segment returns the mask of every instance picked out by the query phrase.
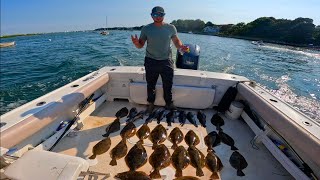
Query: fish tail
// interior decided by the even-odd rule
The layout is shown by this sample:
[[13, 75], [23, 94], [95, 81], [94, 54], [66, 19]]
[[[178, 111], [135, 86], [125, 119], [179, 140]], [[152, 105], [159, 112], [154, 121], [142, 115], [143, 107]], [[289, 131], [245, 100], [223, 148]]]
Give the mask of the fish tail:
[[116, 158], [112, 158], [112, 159], [109, 165], [113, 166], [117, 165], [117, 163]]
[[175, 177], [181, 177], [182, 175], [182, 170], [181, 169], [177, 169], [176, 172]]
[[155, 149], [156, 147], [158, 145], [154, 143], [152, 147], [152, 149]]
[[210, 175], [210, 180], [219, 179], [219, 176], [217, 172], [213, 172], [211, 176]]
[[155, 179], [161, 178], [161, 177], [160, 173], [158, 169], [155, 169], [152, 173], [151, 171], [150, 178]]
[[242, 170], [238, 169], [237, 171], [237, 175], [240, 176], [245, 176], [245, 175]]
[[171, 149], [175, 150], [177, 148], [177, 144], [175, 143], [174, 142], [171, 148]]
[[101, 136], [105, 137], [109, 137], [109, 132], [106, 133]]
[[143, 139], [138, 139], [140, 140], [136, 143], [139, 144], [137, 143], [142, 144], [144, 143]]
[[126, 138], [124, 138], [122, 137], [121, 141], [125, 143], [126, 143]]
[[93, 155], [88, 158], [90, 159], [95, 159], [96, 158], [96, 154], [93, 154]]
[[231, 146], [231, 150], [238, 150], [238, 148], [233, 145]]
[[204, 176], [204, 174], [201, 168], [200, 167], [196, 169], [196, 175], [200, 177], [203, 176]]
[[214, 149], [211, 147], [207, 149], [207, 152], [211, 152], [215, 153]]

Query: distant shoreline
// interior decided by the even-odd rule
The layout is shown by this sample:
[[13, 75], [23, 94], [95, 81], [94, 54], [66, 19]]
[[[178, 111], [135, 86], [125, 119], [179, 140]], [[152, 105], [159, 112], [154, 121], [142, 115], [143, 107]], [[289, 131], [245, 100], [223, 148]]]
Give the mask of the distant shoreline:
[[310, 48], [311, 49], [320, 50], [320, 46], [312, 46], [304, 44], [297, 44], [284, 42], [272, 40], [260, 38], [245, 37], [241, 36], [218, 36], [221, 37], [228, 37], [230, 38], [241, 39], [255, 41], [264, 41], [262, 42], [277, 44], [282, 45], [286, 45], [296, 47]]
[[[262, 38], [258, 38], [239, 36], [230, 36], [213, 34], [200, 32], [193, 32], [193, 34], [204, 35], [222, 37], [231, 38], [247, 40], [252, 41], [262, 41], [268, 43], [283, 45], [285, 45], [295, 47], [307, 48], [310, 49], [320, 51], [320, 46], [312, 46], [304, 44], [297, 44], [284, 42], [271, 40], [266, 39]], [[31, 36], [49, 34], [47, 33], [32, 33], [28, 34], [23, 34], [5, 35], [0, 37], [1, 38], [5, 39], [6, 38], [18, 37], [23, 36]], [[109, 30], [122, 30], [120, 31], [127, 30], [138, 30], [140, 29], [134, 28], [125, 28], [121, 29], [117, 28], [109, 28]], [[189, 32], [178, 32], [181, 33], [189, 34]], [[101, 29], [94, 29], [96, 30], [91, 30], [94, 31], [98, 31]], [[74, 32], [79, 32], [77, 31], [71, 31]], [[58, 33], [60, 32], [55, 32]]]
[[46, 33], [32, 33], [30, 34], [21, 34], [7, 35], [1, 36], [0, 38], [9, 38], [23, 36], [27, 36], [42, 35]]
[[[261, 38], [246, 37], [242, 36], [229, 36], [223, 35], [213, 34], [198, 32], [193, 32], [193, 34], [204, 35], [212, 36], [223, 37], [229, 38], [240, 39], [251, 41], [262, 41], [266, 43], [270, 43], [274, 44], [290, 46], [295, 47], [306, 48], [314, 50], [320, 51], [320, 46], [312, 46], [304, 44], [297, 44], [284, 42], [272, 40]], [[188, 32], [178, 32], [181, 33], [189, 34]]]

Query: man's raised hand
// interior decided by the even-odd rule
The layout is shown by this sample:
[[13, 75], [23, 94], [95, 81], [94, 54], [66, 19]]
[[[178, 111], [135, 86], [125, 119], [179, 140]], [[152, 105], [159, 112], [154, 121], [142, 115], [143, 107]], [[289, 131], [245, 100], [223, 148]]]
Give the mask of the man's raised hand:
[[132, 34], [131, 37], [131, 38], [134, 45], [138, 45], [139, 44], [139, 40], [136, 34], [134, 37]]

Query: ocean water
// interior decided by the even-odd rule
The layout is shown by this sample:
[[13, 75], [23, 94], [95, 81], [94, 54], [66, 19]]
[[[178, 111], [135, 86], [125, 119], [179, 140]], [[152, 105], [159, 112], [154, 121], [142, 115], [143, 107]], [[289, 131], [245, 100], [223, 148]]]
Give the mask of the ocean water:
[[[104, 66], [143, 66], [145, 49], [136, 49], [131, 42], [130, 34], [139, 34], [139, 31], [111, 31], [109, 36], [102, 36], [97, 32], [90, 31], [86, 32], [75, 32], [57, 33], [1, 39], [1, 42], [16, 41], [16, 46], [8, 48], [0, 48], [0, 65], [1, 70], [0, 97], [1, 115], [19, 106], [58, 88]], [[315, 120], [320, 121], [320, 52], [309, 50], [271, 44], [261, 47], [253, 45], [250, 41], [212, 36], [189, 34], [179, 34], [180, 39], [186, 44], [198, 44], [201, 48], [199, 69], [209, 71], [231, 73], [244, 76], [257, 82], [270, 92]], [[173, 53], [174, 58], [176, 51], [174, 48]]]

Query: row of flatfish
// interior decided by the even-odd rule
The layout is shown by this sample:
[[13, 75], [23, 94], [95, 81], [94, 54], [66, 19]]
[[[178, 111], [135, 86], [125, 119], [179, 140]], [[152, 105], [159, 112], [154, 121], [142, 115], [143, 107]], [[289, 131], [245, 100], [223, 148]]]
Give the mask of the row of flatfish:
[[[182, 170], [186, 168], [190, 163], [197, 171], [197, 176], [204, 176], [202, 169], [206, 164], [208, 168], [213, 173], [211, 177], [216, 179], [219, 178], [217, 173], [221, 170], [223, 166], [219, 158], [212, 152], [208, 152], [207, 156], [205, 157], [202, 152], [197, 149], [195, 145], [199, 143], [199, 138], [187, 137], [190, 136], [196, 135], [192, 130], [188, 132], [193, 132], [186, 135], [185, 139], [188, 143], [190, 147], [186, 150], [183, 146], [176, 147], [171, 157], [168, 147], [163, 144], [158, 144], [153, 147], [154, 151], [149, 158], [149, 162], [153, 169], [149, 176], [143, 172], [134, 172], [139, 168], [146, 164], [147, 160], [147, 155], [146, 151], [142, 145], [140, 140], [128, 153], [125, 158], [125, 161], [128, 166], [130, 170], [127, 172], [120, 173], [115, 176], [120, 179], [128, 179], [139, 176], [139, 179], [157, 178], [161, 178], [160, 170], [167, 167], [168, 167], [171, 163], [176, 170], [176, 177], [182, 177]], [[158, 125], [155, 129], [162, 126], [163, 125]]]
[[168, 125], [169, 126], [171, 126], [176, 120], [176, 118], [182, 127], [186, 122], [187, 120], [196, 127], [198, 127], [197, 120], [198, 118], [199, 123], [204, 127], [206, 127], [206, 115], [201, 110], [197, 112], [197, 114], [192, 113], [194, 112], [186, 112], [182, 110], [176, 111], [171, 110], [167, 110], [163, 108], [158, 108], [158, 109], [152, 112], [148, 117], [145, 122], [147, 124], [151, 122], [152, 120], [156, 120], [158, 124], [165, 118]]
[[[175, 123], [175, 119], [177, 119], [182, 127], [185, 124], [187, 120], [196, 127], [198, 127], [197, 120], [198, 118], [198, 120], [203, 127], [206, 127], [206, 115], [200, 109], [197, 113], [197, 115], [192, 112], [186, 112], [181, 110], [179, 111], [170, 111], [163, 108], [158, 108], [158, 109], [154, 111], [146, 118], [145, 123], [146, 124], [150, 123], [153, 120], [157, 120], [158, 125], [165, 118], [168, 125], [169, 126], [171, 126], [171, 123]], [[119, 130], [120, 130], [120, 118], [127, 116], [127, 120], [126, 121], [127, 123], [136, 121], [143, 118], [146, 113], [143, 110], [138, 112], [136, 108], [134, 108], [130, 109], [130, 111], [125, 107], [121, 109], [115, 114], [117, 118], [108, 128], [104, 137], [108, 137], [109, 135], [110, 134]], [[215, 114], [211, 119], [211, 123], [217, 127], [217, 131], [218, 130], [222, 129], [220, 127], [224, 125], [224, 121], [223, 120], [219, 115]]]
[[[117, 160], [125, 156], [125, 161], [131, 171], [117, 174], [116, 177], [120, 179], [130, 179], [130, 177], [134, 177], [137, 179], [150, 179], [144, 172], [137, 172], [135, 170], [143, 166], [147, 161], [147, 154], [142, 144], [144, 139], [149, 138], [153, 144], [154, 151], [149, 158], [149, 162], [155, 170], [150, 175], [151, 178], [160, 178], [160, 170], [170, 165], [171, 161], [176, 170], [176, 177], [182, 177], [182, 170], [186, 168], [189, 164], [196, 168], [197, 176], [203, 176], [202, 167], [207, 166], [209, 170], [213, 172], [212, 177], [213, 179], [218, 178], [217, 173], [223, 166], [219, 158], [215, 154], [213, 148], [222, 142], [230, 146], [232, 150], [238, 150], [234, 145], [234, 140], [221, 129], [224, 124], [223, 120], [220, 116], [214, 115], [211, 120], [212, 124], [216, 126], [219, 133], [214, 131], [208, 134], [204, 139], [208, 149], [208, 153], [206, 157], [195, 146], [201, 142], [199, 138], [191, 129], [183, 138], [183, 134], [178, 127], [174, 128], [169, 135], [168, 140], [173, 143], [172, 148], [174, 151], [171, 158], [169, 151], [165, 145], [161, 144], [163, 142], [167, 139], [167, 130], [160, 124], [157, 126], [151, 131], [147, 124], [157, 117], [159, 113], [163, 112], [160, 108], [149, 115], [145, 122], [136, 133], [136, 127], [133, 122], [139, 119], [143, 119], [144, 111], [137, 112], [135, 108], [131, 108], [130, 113], [127, 108], [124, 107], [116, 113], [116, 118], [106, 129], [106, 133], [102, 136], [107, 137], [96, 144], [93, 148], [93, 154], [89, 159], [94, 159], [98, 155], [102, 154], [108, 151], [111, 145], [111, 141], [109, 135], [120, 130], [120, 119], [127, 116], [126, 125], [120, 132], [122, 139], [110, 152], [111, 160], [110, 165], [117, 165]], [[247, 163], [244, 158], [239, 152], [235, 151], [231, 156], [229, 161], [234, 168], [237, 169], [237, 174], [242, 177], [244, 174], [241, 170], [247, 166]], [[139, 139], [136, 145], [131, 148], [127, 154], [128, 148], [125, 140], [135, 135], [136, 134]], [[184, 138], [189, 147], [187, 151], [183, 146], [179, 146], [177, 145], [183, 141]], [[205, 114], [200, 111], [199, 110], [198, 115], [199, 122], [203, 117], [205, 122]], [[185, 113], [183, 111], [179, 113], [179, 117]], [[166, 118], [170, 120], [171, 114]], [[200, 123], [204, 125], [205, 128], [205, 123]]]

